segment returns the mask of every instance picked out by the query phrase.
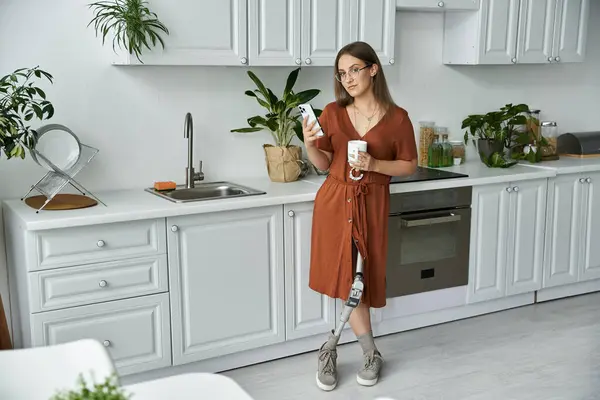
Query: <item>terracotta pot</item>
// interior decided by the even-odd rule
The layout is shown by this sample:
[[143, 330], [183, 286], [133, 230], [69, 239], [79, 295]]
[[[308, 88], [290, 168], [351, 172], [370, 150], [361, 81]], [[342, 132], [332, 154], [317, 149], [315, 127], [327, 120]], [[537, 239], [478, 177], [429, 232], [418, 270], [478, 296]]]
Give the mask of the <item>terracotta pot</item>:
[[306, 164], [302, 159], [302, 149], [297, 146], [281, 147], [265, 144], [263, 146], [265, 153], [267, 169], [271, 181], [276, 182], [290, 182], [297, 181], [301, 176], [306, 168]]

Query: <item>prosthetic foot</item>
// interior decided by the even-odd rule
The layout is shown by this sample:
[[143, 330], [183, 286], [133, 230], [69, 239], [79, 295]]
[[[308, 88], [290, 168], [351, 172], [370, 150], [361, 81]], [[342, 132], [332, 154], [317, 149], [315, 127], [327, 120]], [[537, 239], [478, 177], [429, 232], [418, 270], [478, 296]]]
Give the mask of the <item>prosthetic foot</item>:
[[357, 258], [357, 262], [355, 278], [340, 318], [340, 323], [336, 330], [332, 332], [328, 341], [323, 344], [319, 351], [319, 361], [317, 374], [316, 378], [318, 387], [326, 391], [333, 390], [337, 384], [337, 371], [336, 366], [337, 354], [336, 347], [342, 332], [352, 312], [360, 303], [364, 288], [363, 274], [364, 261], [359, 251]]

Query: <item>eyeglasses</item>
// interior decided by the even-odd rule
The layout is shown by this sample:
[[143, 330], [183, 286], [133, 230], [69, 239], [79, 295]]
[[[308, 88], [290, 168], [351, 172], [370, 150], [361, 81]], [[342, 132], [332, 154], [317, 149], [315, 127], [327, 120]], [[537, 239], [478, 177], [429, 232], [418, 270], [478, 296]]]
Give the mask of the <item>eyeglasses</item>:
[[372, 64], [368, 64], [361, 68], [357, 67], [354, 67], [348, 71], [348, 73], [344, 72], [340, 73], [339, 72], [334, 74], [336, 80], [340, 82], [342, 82], [350, 76], [353, 80], [362, 70], [372, 66]]

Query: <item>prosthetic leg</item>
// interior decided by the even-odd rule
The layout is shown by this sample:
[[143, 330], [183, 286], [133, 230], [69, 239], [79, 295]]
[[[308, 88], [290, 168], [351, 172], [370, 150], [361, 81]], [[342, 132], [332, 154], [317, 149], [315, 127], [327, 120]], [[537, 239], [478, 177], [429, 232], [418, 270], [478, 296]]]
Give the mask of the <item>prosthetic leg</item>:
[[340, 318], [340, 324], [334, 332], [334, 336], [339, 340], [346, 323], [347, 323], [352, 312], [359, 305], [364, 289], [363, 273], [364, 263], [364, 259], [358, 250], [355, 278], [350, 290], [349, 296], [344, 305]]

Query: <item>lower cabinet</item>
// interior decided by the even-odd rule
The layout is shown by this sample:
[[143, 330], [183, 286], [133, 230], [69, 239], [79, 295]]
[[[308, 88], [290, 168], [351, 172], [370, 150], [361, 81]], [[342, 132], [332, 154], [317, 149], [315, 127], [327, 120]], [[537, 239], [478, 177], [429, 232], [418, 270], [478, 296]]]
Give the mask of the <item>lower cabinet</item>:
[[539, 290], [542, 286], [543, 259], [545, 230], [547, 179], [538, 179], [504, 184], [495, 184], [475, 187], [473, 191], [470, 259], [468, 293], [468, 304]]
[[593, 173], [561, 175], [549, 181], [548, 209], [547, 219], [548, 227], [546, 241], [546, 253], [543, 280], [543, 287], [546, 288], [600, 278], [600, 247], [597, 242], [600, 235], [600, 172]]
[[308, 285], [310, 264], [313, 202], [308, 202], [285, 206], [285, 272], [286, 327], [286, 339], [291, 340], [328, 332], [335, 328], [335, 301], [310, 289]]
[[178, 365], [256, 348], [285, 341], [284, 262], [283, 206], [273, 206], [232, 211], [180, 216], [167, 219], [169, 273], [172, 322], [173, 364]]
[[120, 375], [136, 373], [171, 366], [171, 348], [169, 300], [168, 292], [133, 298], [45, 312], [32, 315], [32, 347], [59, 344], [86, 338], [95, 339], [105, 345]]

